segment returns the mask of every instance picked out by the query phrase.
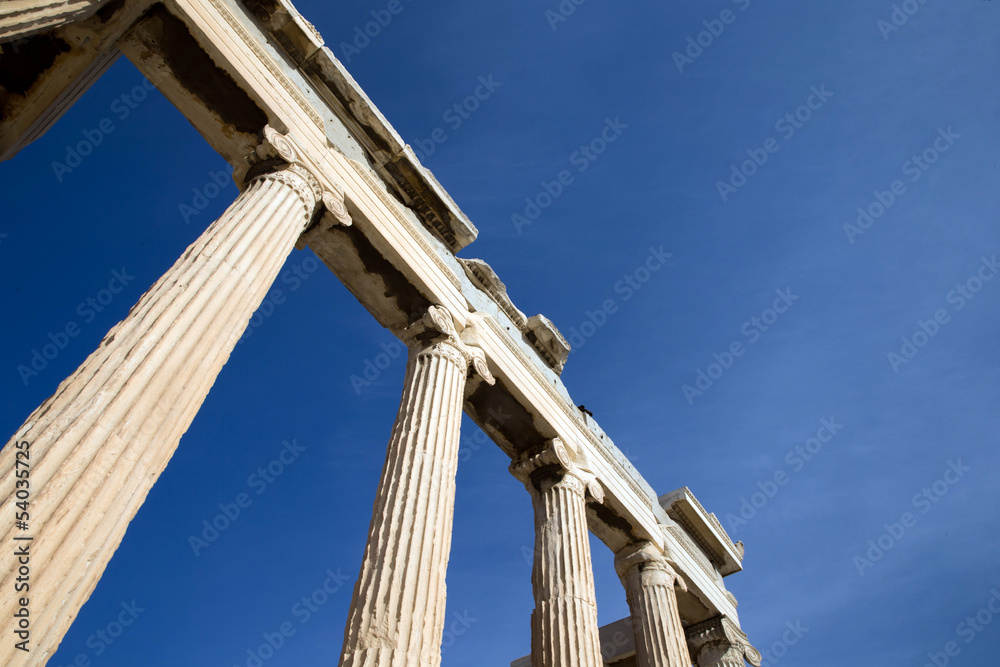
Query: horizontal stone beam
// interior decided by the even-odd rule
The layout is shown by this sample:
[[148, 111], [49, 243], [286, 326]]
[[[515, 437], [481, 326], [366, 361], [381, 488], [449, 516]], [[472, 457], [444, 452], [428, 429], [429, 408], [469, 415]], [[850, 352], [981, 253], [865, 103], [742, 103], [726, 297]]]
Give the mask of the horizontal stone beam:
[[[168, 0], [162, 8], [154, 8], [120, 45], [125, 54], [241, 174], [244, 138], [253, 123], [266, 123], [297, 136], [304, 158], [325, 187], [342, 184], [354, 227], [340, 228], [321, 220], [301, 239], [327, 264], [377, 320], [397, 335], [432, 303], [451, 311], [460, 331], [473, 323], [497, 384], [491, 387], [471, 381], [466, 388], [465, 410], [509, 456], [557, 437], [581, 450], [605, 491], [604, 504], [587, 503], [588, 527], [614, 551], [631, 542], [650, 541], [674, 563], [698, 602], [690, 607], [706, 619], [721, 613], [734, 620], [737, 612], [718, 574], [683, 529], [662, 510], [652, 489], [590, 416], [578, 409], [562, 381], [504, 307], [472, 279], [453, 251], [470, 233], [447, 208], [444, 193], [430, 206], [435, 180], [407, 149], [389, 157], [404, 161], [409, 185], [403, 187], [385, 160], [391, 129], [374, 107], [360, 107], [361, 89], [344, 91], [354, 83], [309, 66], [307, 35], [283, 33], [302, 29], [300, 23], [274, 14], [274, 2], [255, 13], [237, 11], [225, 0]], [[179, 59], [156, 35], [156, 30], [168, 30], [183, 43], [185, 59]], [[194, 75], [228, 86], [225, 101], [212, 96], [211, 86]], [[184, 63], [205, 62], [195, 73], [184, 69]], [[266, 31], [283, 31], [282, 39]], [[313, 56], [330, 53], [321, 48]]]
[[127, 4], [118, 0], [104, 5], [102, 9], [88, 18], [42, 34], [38, 34], [0, 45], [0, 161], [8, 160], [54, 125], [62, 116], [117, 59], [120, 55], [116, 42], [153, 0], [134, 0]]
[[52, 30], [58, 27], [90, 17], [109, 0], [4, 0], [0, 5], [0, 43], [20, 39]]

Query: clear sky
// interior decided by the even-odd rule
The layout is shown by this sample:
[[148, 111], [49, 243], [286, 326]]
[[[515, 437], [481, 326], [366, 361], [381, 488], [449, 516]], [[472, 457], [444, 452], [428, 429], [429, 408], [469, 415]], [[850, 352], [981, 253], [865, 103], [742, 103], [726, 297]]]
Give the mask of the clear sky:
[[[854, 0], [829, 3], [747, 0], [681, 3], [586, 1], [562, 17], [557, 0], [501, 3], [411, 1], [362, 50], [343, 47], [387, 2], [300, 2], [298, 7], [479, 228], [479, 239], [460, 254], [489, 261], [525, 314], [545, 313], [568, 335], [582, 330], [563, 376], [576, 403], [583, 403], [660, 494], [687, 485], [746, 548], [745, 571], [725, 580], [740, 602], [741, 625], [774, 666], [914, 665], [993, 665], [1000, 646], [1000, 619], [986, 608], [1000, 609], [998, 405], [1000, 304], [998, 200], [1000, 5], [974, 0], [899, 3]], [[308, 251], [294, 251], [278, 283], [286, 298], [236, 351], [50, 665], [107, 665], [253, 667], [249, 655], [286, 621], [295, 629], [266, 666], [335, 665], [404, 371], [402, 357], [363, 386], [351, 381], [394, 340]], [[0, 216], [1, 422], [11, 434], [238, 193], [229, 181], [197, 216], [185, 209], [226, 165], [179, 114], [122, 58], [49, 133], [0, 168], [4, 213]], [[445, 666], [503, 665], [529, 651], [531, 510], [527, 492], [508, 474], [506, 456], [465, 420], [450, 568]], [[601, 623], [628, 613], [609, 550], [592, 541]], [[17, 368], [72, 322], [81, 330], [41, 372], [24, 378]], [[106, 118], [115, 128], [70, 172], [52, 166]], [[253, 502], [205, 547], [190, 541], [242, 492]], [[528, 206], [565, 169], [573, 179], [543, 211]], [[93, 308], [117, 270], [127, 284], [121, 294]], [[671, 254], [655, 272], [640, 271], [653, 252]], [[288, 447], [280, 476], [259, 476]], [[132, 603], [121, 635], [113, 624]]]

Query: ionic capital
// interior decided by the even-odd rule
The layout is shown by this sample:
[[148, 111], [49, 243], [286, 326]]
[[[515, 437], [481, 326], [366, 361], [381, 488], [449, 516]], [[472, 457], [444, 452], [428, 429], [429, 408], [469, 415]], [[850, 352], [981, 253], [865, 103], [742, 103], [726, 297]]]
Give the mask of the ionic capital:
[[283, 182], [294, 189], [309, 212], [311, 221], [324, 208], [341, 226], [351, 226], [352, 220], [347, 209], [343, 189], [336, 185], [324, 186], [314, 169], [304, 158], [304, 153], [291, 135], [281, 133], [268, 125], [263, 129], [261, 142], [252, 154], [246, 158], [248, 164], [234, 176], [247, 187], [260, 180], [269, 180]]
[[558, 485], [577, 493], [582, 497], [588, 494], [599, 503], [604, 502], [604, 491], [602, 485], [593, 473], [576, 464], [574, 455], [560, 438], [553, 438], [540, 447], [522, 452], [509, 466], [510, 472], [530, 489], [535, 485], [552, 487]]
[[480, 347], [465, 342], [466, 336], [458, 334], [454, 318], [446, 308], [432, 305], [421, 319], [407, 327], [406, 332], [409, 344], [418, 354], [437, 354], [451, 359], [458, 365], [464, 364], [467, 369], [470, 365], [489, 385], [495, 384], [495, 379], [489, 369], [485, 353]]
[[628, 547], [617, 554], [615, 560], [615, 569], [620, 578], [624, 581], [637, 567], [640, 574], [640, 584], [645, 587], [659, 585], [679, 588], [683, 591], [687, 591], [687, 586], [672, 565], [657, 547], [649, 542], [643, 542]]
[[691, 656], [695, 658], [695, 663], [700, 667], [713, 667], [717, 665], [730, 664], [735, 659], [744, 659], [756, 667], [760, 667], [762, 659], [760, 652], [749, 643], [747, 636], [740, 628], [727, 617], [723, 615], [695, 625], [686, 629], [686, 636]]

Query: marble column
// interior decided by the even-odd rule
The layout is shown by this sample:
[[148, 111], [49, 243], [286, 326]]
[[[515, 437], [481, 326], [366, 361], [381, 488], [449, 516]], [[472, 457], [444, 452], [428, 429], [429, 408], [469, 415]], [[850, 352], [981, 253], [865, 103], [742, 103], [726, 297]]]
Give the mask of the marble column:
[[420, 667], [440, 665], [445, 618], [446, 587], [445, 578], [450, 551], [462, 408], [470, 364], [490, 385], [494, 382], [481, 349], [463, 342], [447, 309], [433, 305], [421, 321], [408, 329], [410, 347], [404, 390], [376, 495], [365, 554], [349, 612], [340, 666], [345, 667]]
[[527, 452], [515, 460], [510, 467], [512, 474], [526, 484], [532, 498], [536, 531], [532, 582], [535, 604], [531, 619], [531, 659], [533, 667], [601, 667], [603, 663], [601, 655], [595, 591], [586, 514], [587, 495], [599, 502], [603, 502], [603, 489], [593, 475], [576, 465], [569, 451], [559, 439], [554, 439], [541, 449]]
[[[1, 506], [14, 512], [15, 477], [22, 479], [24, 467], [15, 465], [15, 441], [31, 453], [26, 527], [7, 524], [1, 535], [4, 546], [30, 544], [30, 562], [31, 664], [42, 664], [54, 651], [83, 603], [90, 595], [152, 485], [164, 469], [215, 380], [295, 244], [325, 198], [332, 204], [337, 193], [324, 193], [315, 177], [294, 161], [298, 154], [291, 140], [267, 128], [259, 157], [268, 156], [271, 171], [250, 173], [244, 191], [106, 336], [100, 346], [27, 420], [0, 454]], [[0, 644], [0, 664], [13, 665], [26, 657], [9, 638]], [[0, 578], [1, 590], [14, 592], [15, 558], [7, 558]], [[11, 620], [17, 597], [9, 593], [0, 597], [0, 617]]]
[[689, 627], [686, 632], [690, 653], [694, 657], [696, 667], [745, 667], [745, 661], [756, 667], [760, 667], [762, 659], [761, 653], [750, 644], [745, 633], [726, 616], [719, 616]]
[[679, 614], [675, 587], [684, 587], [683, 582], [658, 549], [650, 543], [646, 542], [625, 549], [616, 556], [615, 568], [624, 585], [630, 610], [636, 649], [636, 667], [688, 667], [692, 664]]
[[107, 0], [3, 0], [0, 4], [0, 43], [54, 29], [62, 25], [87, 18], [96, 12]]

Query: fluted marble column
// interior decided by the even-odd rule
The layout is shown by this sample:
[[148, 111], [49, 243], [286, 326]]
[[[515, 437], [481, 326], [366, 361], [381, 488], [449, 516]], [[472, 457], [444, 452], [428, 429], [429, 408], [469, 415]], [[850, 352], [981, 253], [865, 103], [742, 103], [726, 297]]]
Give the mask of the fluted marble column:
[[686, 633], [691, 655], [695, 657], [696, 667], [745, 667], [745, 661], [756, 667], [760, 667], [763, 655], [749, 643], [745, 633], [726, 616], [718, 616], [688, 628]]
[[85, 19], [95, 13], [108, 0], [3, 0], [0, 4], [0, 43], [53, 29], [64, 24]]
[[526, 452], [511, 464], [510, 471], [527, 486], [533, 501], [536, 532], [532, 582], [535, 604], [531, 619], [531, 658], [533, 667], [602, 667], [596, 600], [586, 515], [586, 497], [588, 493], [599, 502], [603, 502], [603, 490], [596, 478], [575, 463], [571, 454], [559, 439], [553, 439], [543, 449]]
[[440, 665], [445, 618], [446, 587], [445, 580], [451, 542], [462, 407], [470, 363], [488, 383], [494, 383], [481, 350], [462, 341], [447, 310], [433, 305], [423, 319], [409, 329], [411, 342], [403, 396], [389, 442], [386, 460], [376, 495], [365, 554], [349, 612], [340, 666], [345, 667], [435, 667]]
[[[30, 544], [30, 654], [15, 649], [10, 633], [0, 645], [0, 665], [42, 664], [55, 650], [77, 612], [89, 596], [124, 535], [127, 526], [169, 460], [248, 323], [325, 194], [314, 177], [301, 166], [283, 163], [283, 168], [249, 177], [246, 189], [131, 310], [126, 318], [112, 329], [95, 352], [28, 419], [0, 454], [0, 476], [4, 510], [13, 513], [15, 482], [15, 441], [28, 443], [30, 458], [28, 527], [5, 525], [2, 536], [4, 546]], [[15, 558], [2, 560], [0, 618], [10, 620], [16, 603], [14, 594]], [[297, 155], [291, 140], [266, 128], [268, 140], [259, 152], [273, 164]]]
[[630, 611], [636, 648], [636, 667], [688, 667], [692, 664], [679, 614], [675, 586], [685, 587], [683, 582], [658, 549], [650, 543], [646, 542], [626, 549], [618, 554], [615, 560], [615, 566], [625, 588]]

